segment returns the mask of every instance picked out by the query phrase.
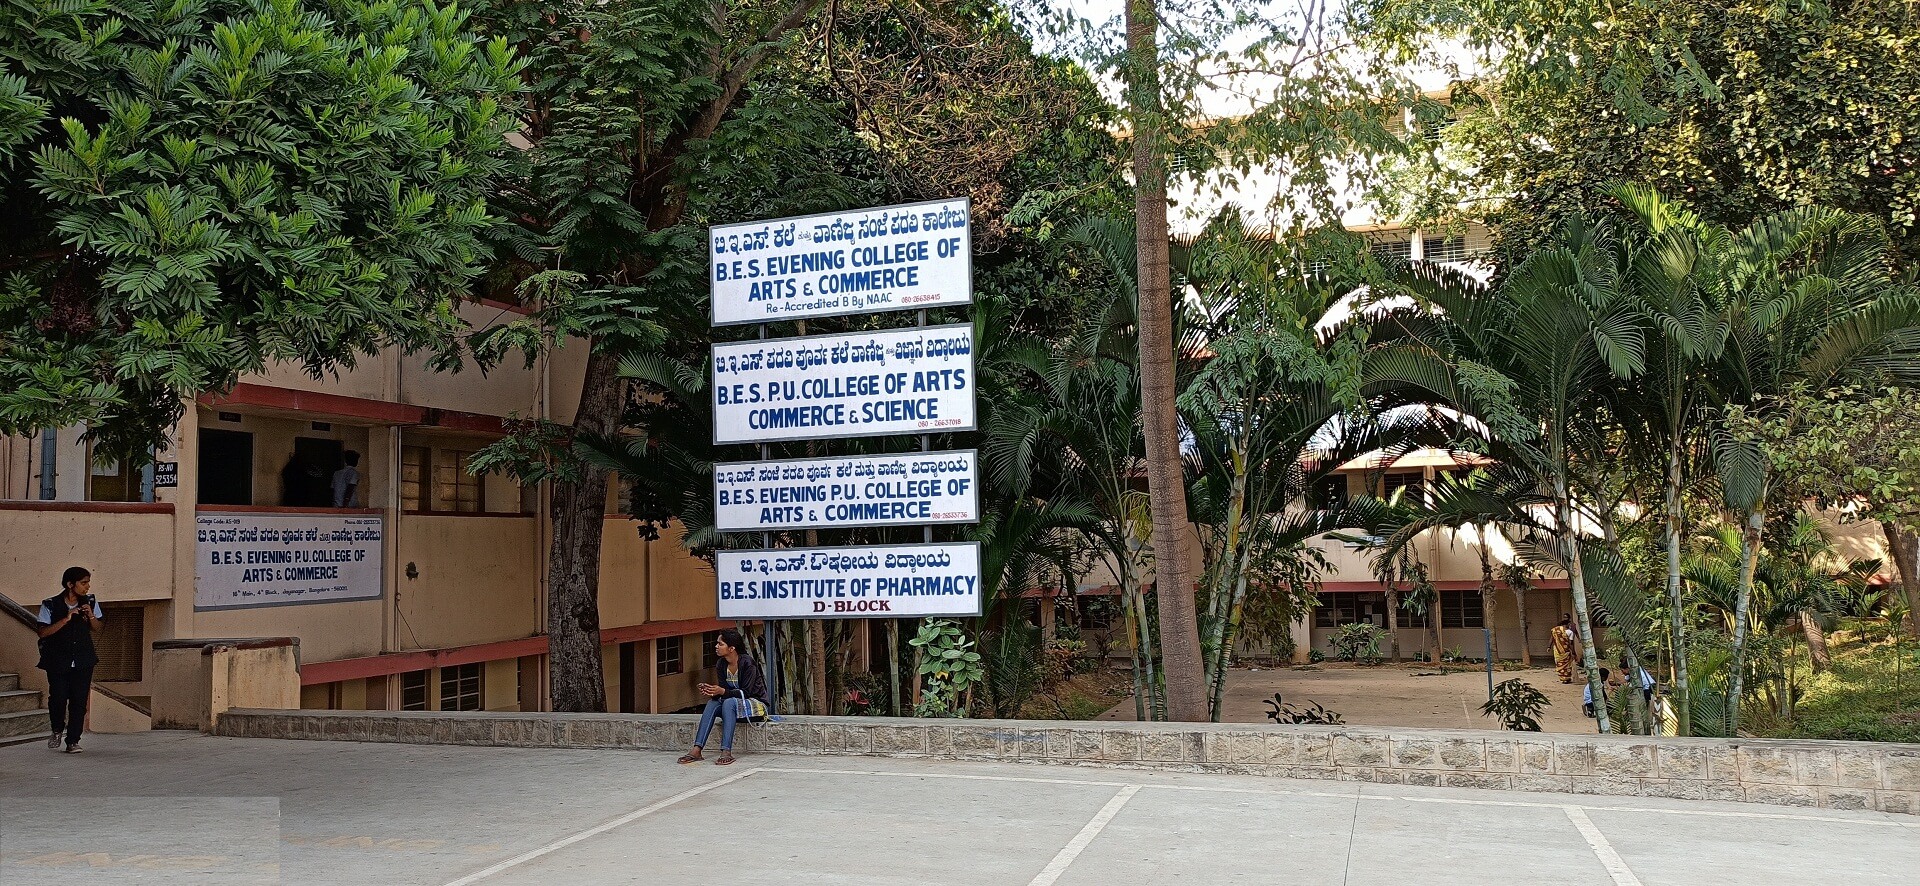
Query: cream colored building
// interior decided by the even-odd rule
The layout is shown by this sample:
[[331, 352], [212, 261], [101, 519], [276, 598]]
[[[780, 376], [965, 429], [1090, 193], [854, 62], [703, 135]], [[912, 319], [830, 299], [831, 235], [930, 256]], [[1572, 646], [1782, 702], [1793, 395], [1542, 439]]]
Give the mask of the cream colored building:
[[[509, 417], [570, 420], [585, 358], [585, 346], [574, 342], [527, 370], [517, 361], [490, 372], [435, 373], [419, 357], [390, 352], [320, 380], [288, 367], [245, 378], [232, 392], [192, 403], [157, 460], [174, 466], [175, 483], [94, 461], [78, 427], [29, 438], [0, 438], [0, 594], [30, 611], [59, 590], [59, 574], [70, 565], [86, 566], [108, 617], [96, 681], [136, 706], [155, 693], [152, 643], [175, 638], [292, 637], [299, 639], [303, 707], [362, 709], [532, 710], [547, 707], [545, 561], [551, 530], [543, 488], [523, 488], [503, 475], [472, 476], [464, 468], [472, 454], [500, 436]], [[655, 541], [643, 540], [630, 520], [608, 517], [599, 594], [609, 710], [661, 713], [692, 705], [707, 636], [727, 625], [716, 620], [713, 572], [680, 545], [671, 530]], [[358, 576], [340, 586], [354, 600], [211, 606], [196, 600], [196, 583], [213, 572], [197, 534], [213, 521], [243, 528], [286, 523], [285, 516], [337, 524], [348, 518], [375, 521], [381, 532]], [[0, 672], [19, 673], [26, 689], [44, 688], [27, 628], [0, 617]], [[332, 507], [330, 477], [347, 451], [361, 454], [354, 507]], [[501, 303], [470, 303], [460, 313], [476, 328], [521, 310]]]

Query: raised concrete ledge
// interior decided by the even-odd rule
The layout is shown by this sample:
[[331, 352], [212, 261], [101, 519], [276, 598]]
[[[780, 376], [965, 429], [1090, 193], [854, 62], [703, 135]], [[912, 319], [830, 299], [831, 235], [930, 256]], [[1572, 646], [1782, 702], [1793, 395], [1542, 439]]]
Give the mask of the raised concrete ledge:
[[[741, 727], [735, 745], [741, 752], [939, 758], [1200, 772], [1526, 791], [1715, 800], [1920, 814], [1920, 744], [1734, 739], [1695, 739], [1389, 728], [881, 718], [791, 717], [763, 727]], [[470, 713], [260, 710], [235, 708], [219, 717], [214, 732], [230, 737], [669, 751], [683, 750], [691, 744], [698, 718], [685, 715]]]

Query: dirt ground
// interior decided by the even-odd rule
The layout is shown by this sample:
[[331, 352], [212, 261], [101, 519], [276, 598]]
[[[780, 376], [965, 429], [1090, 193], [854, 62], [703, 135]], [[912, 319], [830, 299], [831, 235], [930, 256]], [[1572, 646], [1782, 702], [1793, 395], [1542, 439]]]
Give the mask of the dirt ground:
[[[1265, 702], [1278, 692], [1297, 709], [1314, 702], [1340, 714], [1347, 724], [1437, 728], [1500, 729], [1497, 722], [1480, 714], [1479, 707], [1487, 698], [1487, 679], [1484, 670], [1469, 670], [1440, 674], [1437, 668], [1422, 664], [1363, 667], [1339, 663], [1324, 663], [1303, 668], [1235, 668], [1228, 673], [1223, 722], [1269, 722]], [[1519, 677], [1548, 695], [1552, 702], [1540, 719], [1545, 732], [1594, 733], [1594, 724], [1581, 713], [1581, 683], [1562, 685], [1551, 668], [1494, 672], [1495, 683]], [[1135, 708], [1130, 697], [1101, 716], [1102, 720], [1133, 720]]]

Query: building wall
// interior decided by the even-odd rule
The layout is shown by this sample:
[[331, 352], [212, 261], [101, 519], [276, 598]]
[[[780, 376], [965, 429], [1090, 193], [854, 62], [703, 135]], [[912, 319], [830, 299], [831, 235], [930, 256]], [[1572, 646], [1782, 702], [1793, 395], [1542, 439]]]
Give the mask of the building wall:
[[[551, 528], [541, 489], [523, 489], [502, 473], [480, 477], [485, 514], [449, 514], [403, 505], [400, 477], [403, 446], [472, 453], [497, 439], [508, 418], [570, 419], [588, 348], [572, 341], [529, 367], [516, 356], [491, 371], [428, 372], [424, 356], [387, 351], [320, 379], [285, 365], [245, 377], [234, 390], [190, 404], [159, 459], [178, 463], [178, 486], [156, 490], [153, 505], [93, 505], [84, 428], [67, 429], [56, 437], [56, 502], [9, 503], [39, 497], [39, 440], [0, 437], [0, 590], [27, 606], [55, 592], [61, 569], [82, 564], [93, 570], [103, 602], [140, 601], [145, 643], [178, 636], [293, 636], [301, 640], [301, 658], [314, 678], [301, 699], [314, 707], [398, 708], [402, 673], [425, 670], [435, 708], [442, 672], [455, 661], [482, 665], [484, 705], [488, 710], [518, 710], [544, 703], [546, 595], [543, 574]], [[329, 439], [362, 454], [358, 513], [382, 516], [386, 532], [379, 599], [212, 611], [194, 609], [197, 512], [276, 512], [285, 508], [283, 470], [299, 438]], [[679, 707], [692, 684], [655, 693], [651, 657], [626, 677], [618, 673], [619, 643], [639, 643], [651, 655], [652, 625], [666, 619], [709, 623], [714, 611], [712, 571], [679, 548], [677, 532], [652, 543], [640, 538], [630, 520], [609, 518], [601, 578], [602, 628], [620, 635], [605, 646], [610, 704], [631, 688], [651, 706], [663, 697]], [[246, 505], [198, 505], [200, 438], [202, 428], [250, 433], [253, 462], [240, 467], [252, 484]], [[500, 305], [461, 305], [460, 314], [475, 327], [513, 320], [512, 311]], [[126, 695], [147, 694], [153, 669], [147, 661], [144, 680], [117, 685]], [[697, 655], [698, 633], [687, 643]]]
[[536, 592], [543, 554], [536, 542], [536, 518], [518, 516], [409, 514], [399, 518], [398, 555], [401, 571], [395, 608], [404, 617], [398, 649], [439, 648], [528, 637], [540, 632], [541, 617]]
[[164, 506], [131, 506], [119, 509], [46, 510], [38, 503], [0, 503], [0, 591], [29, 609], [61, 590], [60, 577], [67, 567], [81, 565], [93, 572], [92, 591], [102, 602], [170, 600], [174, 551], [171, 536], [176, 515]]

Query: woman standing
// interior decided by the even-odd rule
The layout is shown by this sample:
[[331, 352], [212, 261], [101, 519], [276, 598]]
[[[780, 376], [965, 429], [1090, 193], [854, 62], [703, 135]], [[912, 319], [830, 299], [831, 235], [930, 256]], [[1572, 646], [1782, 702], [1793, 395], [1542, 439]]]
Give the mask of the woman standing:
[[1575, 654], [1578, 643], [1577, 634], [1571, 624], [1571, 615], [1563, 615], [1562, 619], [1552, 630], [1552, 649], [1557, 675], [1561, 683], [1569, 684], [1573, 681]]
[[79, 753], [90, 694], [91, 675], [98, 661], [92, 635], [102, 622], [102, 613], [90, 590], [90, 571], [78, 566], [67, 568], [62, 577], [63, 592], [43, 601], [38, 613], [39, 668], [47, 672], [51, 731], [48, 747], [59, 751], [64, 736], [66, 753]]
[[699, 684], [698, 691], [708, 698], [692, 750], [677, 760], [683, 765], [703, 760], [702, 750], [710, 735], [717, 716], [721, 722], [721, 754], [715, 763], [724, 767], [734, 762], [731, 746], [737, 722], [742, 719], [750, 720], [765, 719], [770, 701], [770, 694], [760, 667], [746, 652], [743, 638], [736, 629], [721, 630], [715, 642], [715, 653], [718, 658], [719, 684]]

